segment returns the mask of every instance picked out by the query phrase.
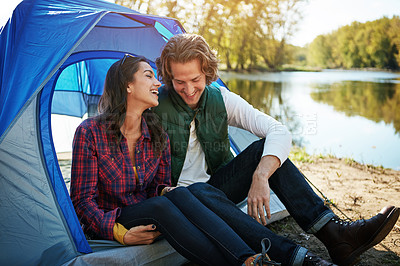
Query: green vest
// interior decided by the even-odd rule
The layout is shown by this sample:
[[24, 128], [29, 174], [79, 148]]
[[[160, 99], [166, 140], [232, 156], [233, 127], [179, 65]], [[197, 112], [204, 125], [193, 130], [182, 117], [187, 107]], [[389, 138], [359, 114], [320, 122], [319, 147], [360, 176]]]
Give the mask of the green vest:
[[190, 133], [190, 124], [195, 118], [196, 133], [197, 137], [204, 152], [209, 174], [213, 174], [220, 167], [224, 165], [234, 158], [230, 150], [230, 144], [228, 134], [227, 114], [222, 96], [219, 89], [209, 84], [205, 89], [200, 99], [199, 106], [197, 110], [192, 110], [182, 99], [173, 88], [169, 89], [165, 86], [159, 96], [159, 105], [152, 110], [159, 115], [163, 125], [169, 136], [171, 145], [171, 162], [172, 171], [171, 176], [173, 185], [176, 185], [184, 164]]

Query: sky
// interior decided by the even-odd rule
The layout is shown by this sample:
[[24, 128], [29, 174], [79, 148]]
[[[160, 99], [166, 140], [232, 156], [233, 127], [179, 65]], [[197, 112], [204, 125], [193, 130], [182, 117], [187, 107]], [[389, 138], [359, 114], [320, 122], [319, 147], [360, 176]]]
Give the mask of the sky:
[[313, 39], [319, 35], [329, 33], [337, 29], [342, 26], [348, 25], [355, 21], [361, 22], [372, 21], [386, 16], [390, 18], [394, 15], [400, 16], [400, 0], [308, 0], [308, 2], [304, 7], [303, 18], [302, 22], [298, 24], [298, 30], [290, 42], [295, 45], [302, 46], [308, 43], [311, 43]]
[[[375, 20], [386, 16], [390, 18], [394, 15], [400, 16], [400, 0], [309, 0], [302, 6], [303, 14], [303, 19], [298, 25], [298, 30], [289, 42], [294, 45], [303, 46], [308, 43], [311, 43], [316, 36], [329, 33], [337, 29], [342, 26], [350, 24], [354, 21], [363, 22]], [[0, 0], [0, 27], [4, 25], [15, 7], [22, 0]]]

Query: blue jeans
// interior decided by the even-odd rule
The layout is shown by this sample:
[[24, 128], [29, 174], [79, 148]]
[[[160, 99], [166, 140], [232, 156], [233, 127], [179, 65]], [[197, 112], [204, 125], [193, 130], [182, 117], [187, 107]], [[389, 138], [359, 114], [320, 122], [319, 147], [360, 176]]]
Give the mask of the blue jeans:
[[249, 257], [256, 254], [240, 237], [232, 228], [213, 212], [202, 204], [187, 188], [181, 187], [167, 193], [163, 196], [151, 198], [134, 205], [122, 208], [121, 213], [117, 221], [127, 228], [142, 225], [155, 224], [157, 229], [176, 250], [182, 255], [188, 259], [200, 265], [241, 265]]
[[[189, 188], [194, 195], [205, 205], [229, 224], [254, 251], [259, 252], [259, 244], [261, 239], [266, 237], [270, 239], [272, 244], [269, 254], [272, 259], [285, 265], [301, 265], [307, 250], [301, 247], [289, 240], [274, 233], [267, 228], [255, 222], [251, 223], [248, 218], [252, 219], [238, 209], [233, 211], [231, 204], [236, 204], [244, 200], [247, 196], [252, 180], [253, 174], [261, 158], [265, 140], [262, 139], [253, 143], [237, 156], [233, 160], [210, 177], [208, 183], [226, 194], [227, 198], [216, 190], [211, 189], [209, 186], [199, 185]], [[315, 233], [325, 225], [334, 215], [332, 211], [326, 207], [320, 197], [317, 196], [309, 185], [300, 171], [293, 164], [288, 158], [276, 172], [269, 178], [269, 183], [271, 188], [285, 206], [289, 213], [304, 230], [309, 233]], [[218, 202], [218, 207], [214, 202]]]

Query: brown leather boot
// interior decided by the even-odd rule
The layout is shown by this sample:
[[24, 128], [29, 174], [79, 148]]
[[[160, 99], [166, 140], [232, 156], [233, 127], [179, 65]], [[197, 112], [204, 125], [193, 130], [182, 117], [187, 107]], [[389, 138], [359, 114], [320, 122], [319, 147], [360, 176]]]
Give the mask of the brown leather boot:
[[358, 257], [364, 252], [375, 245], [382, 241], [393, 228], [399, 216], [400, 210], [393, 206], [386, 206], [375, 216], [367, 220], [362, 219], [354, 222], [346, 222], [336, 217], [332, 218], [324, 227], [315, 234], [316, 237], [322, 241], [327, 248], [333, 262], [340, 265], [354, 265], [359, 259]]

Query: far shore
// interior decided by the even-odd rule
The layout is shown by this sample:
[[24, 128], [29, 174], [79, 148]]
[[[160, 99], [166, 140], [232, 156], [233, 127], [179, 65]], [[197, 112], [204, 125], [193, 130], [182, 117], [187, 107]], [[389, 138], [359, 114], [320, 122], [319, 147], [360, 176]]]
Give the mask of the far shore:
[[342, 68], [324, 69], [319, 67], [311, 66], [284, 65], [279, 69], [269, 69], [261, 67], [256, 67], [248, 69], [232, 69], [220, 68], [219, 73], [228, 73], [249, 74], [264, 73], [287, 72], [320, 72], [325, 70], [332, 71], [372, 71], [381, 72], [400, 73], [400, 69], [385, 69], [369, 67], [370, 68], [354, 68], [348, 69]]

